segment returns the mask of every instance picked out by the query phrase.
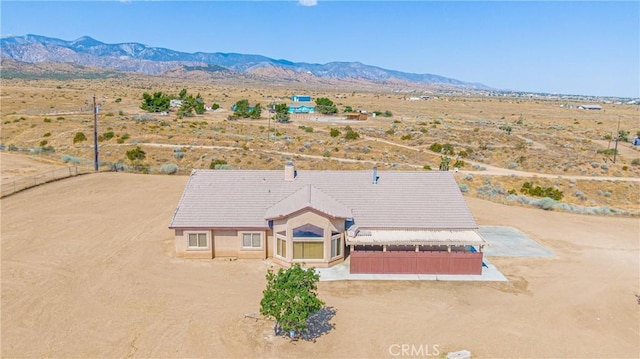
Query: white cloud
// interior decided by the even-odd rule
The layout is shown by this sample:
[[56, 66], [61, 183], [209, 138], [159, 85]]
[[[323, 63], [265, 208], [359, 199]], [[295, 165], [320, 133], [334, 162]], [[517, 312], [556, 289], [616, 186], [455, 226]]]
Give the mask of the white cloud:
[[317, 0], [300, 0], [298, 1], [300, 5], [307, 6], [309, 7], [316, 6], [318, 2]]

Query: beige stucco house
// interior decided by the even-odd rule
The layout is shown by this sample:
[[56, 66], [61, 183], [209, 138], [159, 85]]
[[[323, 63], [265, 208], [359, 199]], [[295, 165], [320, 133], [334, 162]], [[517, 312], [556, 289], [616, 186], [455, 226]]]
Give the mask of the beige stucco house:
[[[296, 171], [292, 163], [286, 163], [284, 170], [193, 170], [169, 226], [174, 232], [177, 257], [209, 259], [220, 257], [270, 259], [285, 267], [294, 262], [304, 262], [307, 266], [326, 267], [343, 262], [348, 255], [359, 253], [357, 271], [389, 272], [418, 269], [422, 257], [434, 252], [441, 257], [447, 253], [456, 258], [467, 254], [476, 258], [472, 266], [481, 268], [482, 248], [486, 243], [476, 231], [477, 226], [451, 173], [439, 172], [361, 171]], [[394, 260], [398, 255], [413, 259]], [[397, 263], [405, 269], [397, 269]], [[480, 267], [477, 262], [479, 252]]]

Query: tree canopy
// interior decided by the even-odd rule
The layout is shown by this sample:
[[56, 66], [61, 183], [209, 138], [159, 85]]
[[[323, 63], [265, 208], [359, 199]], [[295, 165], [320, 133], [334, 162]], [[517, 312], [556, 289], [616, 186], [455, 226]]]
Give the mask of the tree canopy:
[[331, 100], [327, 98], [321, 97], [322, 98], [317, 98], [315, 101], [317, 111], [323, 114], [334, 114], [338, 112], [336, 105]]
[[275, 104], [274, 109], [275, 111], [274, 120], [278, 122], [288, 122], [290, 119], [289, 108], [287, 104], [283, 103], [279, 104]]
[[324, 304], [317, 296], [317, 283], [319, 280], [319, 275], [313, 268], [305, 269], [301, 267], [299, 263], [294, 263], [290, 268], [286, 269], [280, 268], [276, 274], [270, 269], [266, 275], [267, 283], [266, 289], [263, 292], [263, 298], [260, 303], [261, 304], [260, 313], [269, 318], [275, 319], [276, 323], [276, 328], [278, 326], [287, 332], [291, 331], [300, 332], [306, 331], [307, 327], [307, 319], [314, 313], [320, 310]]
[[161, 92], [156, 92], [152, 95], [148, 93], [143, 93], [143, 101], [140, 107], [144, 110], [151, 112], [158, 112], [167, 111], [170, 106], [170, 102], [173, 97], [160, 91]]

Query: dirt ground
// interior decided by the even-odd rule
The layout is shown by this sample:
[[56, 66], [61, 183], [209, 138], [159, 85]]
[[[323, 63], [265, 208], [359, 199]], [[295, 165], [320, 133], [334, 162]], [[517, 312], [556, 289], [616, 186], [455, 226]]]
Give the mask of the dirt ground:
[[[294, 342], [273, 336], [272, 322], [244, 318], [245, 314], [258, 311], [269, 260], [186, 260], [174, 258], [172, 233], [167, 227], [188, 177], [179, 176], [100, 173], [66, 179], [27, 190], [1, 200], [1, 353], [2, 358], [30, 357], [169, 357], [173, 358], [198, 357], [397, 357], [402, 344], [421, 350], [419, 357], [440, 356], [449, 351], [468, 349], [476, 357], [509, 358], [572, 358], [637, 357], [640, 350], [640, 308], [635, 295], [640, 294], [640, 221], [636, 218], [595, 217], [508, 206], [466, 198], [479, 224], [513, 226], [556, 253], [553, 258], [490, 258], [511, 281], [504, 283], [468, 282], [321, 282], [318, 293], [330, 309], [315, 341]], [[3, 156], [3, 179], [6, 162]]]

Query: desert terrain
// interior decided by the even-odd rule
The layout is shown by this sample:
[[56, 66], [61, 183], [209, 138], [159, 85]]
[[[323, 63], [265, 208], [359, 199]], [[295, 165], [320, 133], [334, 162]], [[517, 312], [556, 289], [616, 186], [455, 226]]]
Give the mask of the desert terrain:
[[[513, 226], [555, 253], [554, 258], [489, 258], [510, 282], [380, 282], [374, 281], [320, 282], [319, 295], [326, 303], [328, 313], [314, 341], [296, 341], [273, 336], [272, 322], [244, 317], [258, 311], [269, 260], [183, 260], [174, 257], [172, 233], [167, 226], [188, 177], [184, 176], [152, 175], [109, 172], [79, 176], [42, 185], [2, 199], [1, 252], [2, 289], [1, 354], [3, 358], [44, 357], [358, 357], [397, 357], [397, 345], [423, 346], [431, 357], [442, 357], [446, 352], [467, 349], [476, 357], [497, 358], [636, 358], [640, 349], [640, 314], [638, 302], [640, 271], [639, 219], [582, 215], [503, 205], [471, 197], [465, 198], [480, 225]], [[23, 155], [1, 153], [3, 177], [10, 165], [37, 167], [39, 162]]]
[[[615, 164], [612, 150], [617, 129], [628, 131], [628, 140], [639, 134], [640, 106], [621, 103], [603, 103], [600, 111], [579, 110], [582, 100], [445, 94], [411, 89], [342, 87], [271, 86], [234, 80], [121, 75], [105, 79], [3, 79], [0, 94], [2, 188], [42, 173], [71, 167], [93, 172], [93, 94], [99, 105], [98, 123], [100, 171], [44, 184], [1, 198], [1, 353], [6, 358], [39, 357], [393, 357], [398, 344], [425, 348], [424, 356], [443, 357], [445, 352], [467, 349], [477, 358], [637, 357], [640, 350], [640, 220], [640, 150], [628, 141], [619, 141]], [[273, 335], [272, 322], [244, 317], [257, 311], [270, 261], [216, 259], [200, 261], [176, 259], [168, 225], [191, 170], [224, 162], [230, 168], [281, 169], [285, 161], [294, 160], [297, 169], [369, 169], [375, 164], [382, 170], [437, 170], [445, 151], [433, 151], [433, 144], [449, 145], [451, 164], [462, 162], [455, 176], [479, 225], [513, 226], [556, 254], [549, 258], [490, 257], [509, 282], [320, 282], [319, 295], [328, 305], [314, 341], [291, 341]], [[290, 123], [273, 123], [266, 110], [260, 119], [230, 120], [231, 106], [242, 98], [258, 104], [287, 103], [293, 93], [329, 98], [339, 107], [337, 116], [296, 115]], [[181, 119], [173, 109], [166, 115], [140, 110], [143, 92], [177, 94], [182, 89], [202, 95], [207, 105], [218, 103], [221, 109]], [[564, 197], [547, 207], [520, 190], [525, 183], [561, 191]], [[389, 114], [362, 121], [344, 121], [345, 107]], [[146, 154], [139, 162], [127, 159], [126, 152], [138, 147]], [[177, 173], [168, 176], [167, 165], [178, 167]], [[346, 139], [347, 126], [359, 136]], [[80, 131], [86, 139], [74, 141]]]
[[[553, 209], [579, 213], [638, 215], [640, 211], [640, 147], [629, 143], [639, 132], [640, 106], [623, 103], [602, 103], [602, 110], [582, 110], [577, 107], [592, 100], [549, 98], [531, 96], [515, 97], [440, 94], [433, 91], [387, 87], [358, 89], [355, 85], [316, 87], [293, 83], [289, 87], [220, 79], [210, 80], [129, 75], [104, 79], [57, 80], [53, 79], [2, 79], [2, 136], [0, 143], [6, 151], [25, 153], [49, 162], [70, 164], [93, 168], [93, 94], [98, 105], [99, 160], [103, 172], [116, 166], [127, 171], [166, 173], [166, 168], [175, 168], [179, 174], [188, 174], [193, 168], [209, 168], [213, 162], [225, 162], [229, 168], [278, 169], [286, 160], [293, 160], [299, 169], [369, 169], [375, 164], [382, 170], [437, 170], [444, 155], [451, 157], [451, 171], [457, 162], [460, 166], [460, 183], [467, 195], [507, 204], [531, 206], [530, 199], [522, 198], [521, 187], [528, 181], [534, 186], [556, 188], [564, 195]], [[174, 107], [165, 116], [140, 109], [143, 94], [159, 92], [177, 95], [182, 88], [192, 95], [200, 94], [207, 105], [218, 104], [221, 108], [192, 117], [179, 117]], [[293, 115], [290, 123], [274, 123], [265, 107], [272, 103], [289, 103], [292, 94], [309, 94], [314, 98], [327, 97], [338, 107], [338, 115]], [[261, 118], [230, 120], [232, 104], [245, 98], [252, 104], [260, 103], [264, 110]], [[368, 112], [388, 113], [360, 121], [344, 121], [344, 111], [347, 107]], [[145, 159], [133, 162], [125, 154], [138, 146], [145, 154]], [[627, 141], [619, 141], [615, 164], [613, 153], [617, 129], [627, 132]], [[346, 139], [347, 125], [357, 134], [357, 138]], [[73, 141], [80, 132], [85, 139]], [[440, 145], [443, 149], [434, 152], [433, 145]], [[339, 131], [336, 137], [331, 136], [331, 129]]]

